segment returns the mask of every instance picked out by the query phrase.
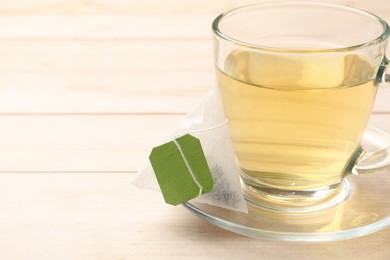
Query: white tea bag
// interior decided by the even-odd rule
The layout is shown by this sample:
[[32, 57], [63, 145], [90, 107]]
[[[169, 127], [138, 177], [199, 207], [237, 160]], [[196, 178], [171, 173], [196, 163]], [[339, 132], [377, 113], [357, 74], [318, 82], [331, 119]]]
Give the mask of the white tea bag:
[[[164, 141], [170, 141], [180, 136], [188, 133], [200, 139], [203, 150], [208, 164], [211, 171], [214, 183], [213, 190], [190, 201], [205, 203], [212, 205], [247, 213], [248, 211], [241, 188], [239, 176], [239, 169], [236, 163], [233, 147], [231, 141], [226, 118], [224, 115], [223, 108], [218, 88], [214, 86], [202, 99], [200, 103], [196, 106], [194, 110], [187, 114], [180, 124], [180, 127], [170, 136]], [[149, 160], [143, 169], [138, 172], [132, 183], [139, 187], [160, 191], [158, 183], [152, 167]]]

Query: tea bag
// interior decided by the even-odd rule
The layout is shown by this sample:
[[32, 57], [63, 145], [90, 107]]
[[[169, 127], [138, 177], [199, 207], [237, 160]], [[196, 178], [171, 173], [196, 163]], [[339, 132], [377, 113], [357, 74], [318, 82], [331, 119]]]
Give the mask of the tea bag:
[[[204, 203], [237, 211], [247, 213], [248, 211], [242, 191], [239, 176], [239, 169], [236, 163], [235, 157], [226, 119], [224, 115], [222, 103], [218, 89], [215, 85], [202, 99], [200, 103], [196, 106], [194, 110], [187, 114], [180, 124], [179, 128], [164, 141], [168, 142], [178, 137], [189, 133], [200, 140], [207, 162], [211, 172], [214, 184], [212, 191], [206, 194], [200, 196], [190, 201]], [[139, 171], [133, 181], [133, 184], [142, 188], [146, 188], [161, 192], [161, 191], [152, 167], [148, 160], [143, 168]]]

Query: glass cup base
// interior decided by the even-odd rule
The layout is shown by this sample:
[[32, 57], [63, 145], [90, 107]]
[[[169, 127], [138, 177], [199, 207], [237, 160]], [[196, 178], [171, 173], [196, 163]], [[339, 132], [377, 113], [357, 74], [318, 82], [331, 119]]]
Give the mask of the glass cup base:
[[[390, 226], [390, 188], [390, 171], [385, 171], [374, 175], [348, 176], [343, 182], [335, 196], [329, 198], [318, 207], [314, 206], [285, 208], [271, 207], [265, 203], [261, 203], [246, 196], [248, 209], [248, 213], [242, 213], [205, 204], [189, 202], [182, 204], [198, 216], [215, 225], [224, 229], [243, 235], [258, 238], [267, 238], [277, 240], [308, 242], [334, 241], [354, 238], [369, 234]], [[390, 144], [390, 134], [373, 127], [368, 127], [364, 136], [362, 144], [366, 150], [373, 151], [383, 149]]]
[[258, 186], [256, 187], [249, 185], [242, 181], [242, 187], [244, 196], [248, 204], [251, 204], [252, 207], [258, 207], [272, 211], [279, 212], [297, 213], [310, 212], [316, 212], [329, 209], [342, 203], [349, 198], [352, 192], [352, 187], [348, 180], [345, 179], [340, 183], [326, 189], [309, 191], [295, 191], [271, 189], [265, 187], [263, 188]]

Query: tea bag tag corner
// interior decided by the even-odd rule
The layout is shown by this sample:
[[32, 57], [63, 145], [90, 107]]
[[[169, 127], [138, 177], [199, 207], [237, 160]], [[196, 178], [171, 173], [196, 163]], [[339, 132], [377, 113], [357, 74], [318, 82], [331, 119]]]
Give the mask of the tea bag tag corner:
[[163, 195], [165, 202], [172, 205], [177, 205], [185, 202], [212, 191], [214, 183], [211, 172], [208, 165], [199, 139], [189, 134], [186, 134], [162, 145], [154, 147], [149, 157], [150, 161]]

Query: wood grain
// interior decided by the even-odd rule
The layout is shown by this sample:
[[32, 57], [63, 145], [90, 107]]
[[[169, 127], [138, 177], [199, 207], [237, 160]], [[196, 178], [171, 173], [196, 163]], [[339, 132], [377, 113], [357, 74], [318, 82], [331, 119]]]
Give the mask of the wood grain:
[[103, 115], [37, 115], [23, 116], [1, 115], [0, 121], [0, 172], [113, 172], [133, 172], [138, 170], [147, 159], [151, 148], [162, 141], [167, 135], [175, 130], [181, 117], [176, 115], [159, 116], [155, 115], [145, 116], [131, 115], [127, 116]]
[[[195, 14], [153, 15], [149, 14], [137, 15], [63, 15], [50, 15], [2, 15], [0, 18], [0, 39], [7, 40], [13, 39], [26, 40], [42, 39], [59, 40], [63, 39], [86, 40], [111, 40], [154, 39], [179, 39], [183, 38], [190, 39], [209, 39], [211, 35], [211, 25], [214, 15], [206, 14]], [[142, 30], [139, 29], [142, 24]]]
[[185, 113], [191, 109], [210, 88], [214, 81], [214, 72], [210, 70], [136, 70], [114, 71], [104, 71], [97, 73], [93, 70], [83, 71], [72, 70], [60, 71], [41, 70], [37, 71], [0, 71], [0, 83], [1, 87], [0, 104], [0, 114], [9, 114], [65, 113], [100, 114], [119, 113], [160, 114]]
[[26, 42], [19, 40], [0, 41], [0, 70], [11, 71], [40, 70], [59, 70], [84, 71], [93, 70], [97, 73], [108, 71], [127, 70], [154, 70], [213, 69], [213, 60], [211, 40], [189, 40], [185, 39], [176, 41], [158, 40], [118, 41], [101, 41], [97, 40], [87, 41], [68, 40], [54, 41], [40, 40], [40, 38]]
[[[0, 71], [0, 83], [1, 87], [0, 104], [0, 114], [59, 114], [79, 113], [84, 114], [170, 114], [184, 114], [192, 109], [215, 82], [213, 70], [138, 70], [116, 71], [105, 71], [97, 73], [92, 70], [86, 71], [52, 71], [48, 70], [30, 71]], [[379, 89], [374, 111], [382, 113], [390, 111], [390, 103], [387, 99], [390, 95], [390, 88], [382, 84]]]
[[189, 212], [182, 206], [175, 207], [164, 204], [160, 195], [154, 192], [141, 190], [130, 185], [133, 174], [71, 174], [4, 174], [0, 175], [0, 259], [89, 259], [97, 260], [114, 259], [214, 259], [222, 257], [228, 259], [298, 259], [343, 259], [347, 256], [357, 260], [364, 260], [368, 259], [383, 260], [387, 259], [390, 253], [388, 232], [384, 230], [365, 237], [339, 242], [310, 244], [278, 242], [270, 240], [243, 237], [220, 229], [202, 220]]
[[[263, 2], [258, 0], [226, 0], [222, 2], [203, 0], [149, 0], [139, 1], [117, 0], [115, 1], [107, 0], [41, 0], [37, 1], [31, 0], [21, 1], [6, 1], [0, 5], [0, 13], [11, 14], [63, 14], [67, 15], [78, 14], [141, 14], [145, 13], [150, 14], [156, 14], [165, 13], [170, 14], [193, 13], [219, 13], [236, 7], [259, 2]], [[332, 3], [344, 5], [359, 8], [378, 13], [379, 12], [388, 14], [389, 8], [389, 4], [382, 0], [371, 0], [373, 1], [357, 0], [353, 1], [349, 0], [315, 0], [313, 1]], [[294, 0], [285, 0], [289, 2]]]
[[[172, 132], [178, 127], [182, 115], [76, 115], [72, 114], [68, 115], [22, 115], [0, 115], [0, 168], [0, 172], [135, 172], [141, 168], [146, 161], [152, 148], [160, 143]], [[390, 120], [386, 120], [389, 114], [376, 114], [371, 119], [371, 124], [390, 131]]]

